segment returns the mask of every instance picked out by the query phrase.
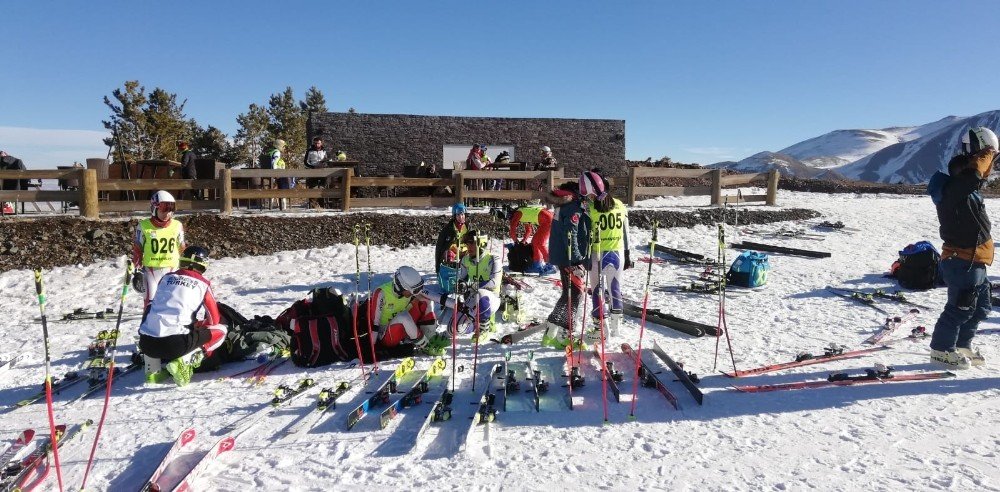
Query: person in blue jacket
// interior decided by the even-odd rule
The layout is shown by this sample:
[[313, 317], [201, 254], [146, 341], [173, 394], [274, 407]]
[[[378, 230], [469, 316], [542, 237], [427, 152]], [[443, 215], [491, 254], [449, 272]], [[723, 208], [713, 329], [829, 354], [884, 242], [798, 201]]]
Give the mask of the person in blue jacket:
[[[589, 263], [591, 221], [580, 196], [578, 183], [566, 183], [546, 195], [546, 201], [556, 208], [549, 238], [549, 262], [559, 268], [562, 290], [561, 295], [546, 321], [546, 331], [542, 338], [542, 345], [564, 350], [570, 339], [570, 331], [575, 321], [580, 319], [575, 315], [585, 294], [584, 281]], [[582, 347], [582, 342], [578, 340], [576, 342]]]

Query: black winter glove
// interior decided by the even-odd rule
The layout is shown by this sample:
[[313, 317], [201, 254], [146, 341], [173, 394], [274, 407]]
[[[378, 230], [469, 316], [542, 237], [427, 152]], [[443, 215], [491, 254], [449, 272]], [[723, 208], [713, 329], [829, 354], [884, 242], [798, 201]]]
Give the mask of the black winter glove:
[[140, 269], [135, 271], [134, 270], [131, 280], [131, 284], [133, 289], [138, 293], [146, 294], [146, 285], [143, 271]]

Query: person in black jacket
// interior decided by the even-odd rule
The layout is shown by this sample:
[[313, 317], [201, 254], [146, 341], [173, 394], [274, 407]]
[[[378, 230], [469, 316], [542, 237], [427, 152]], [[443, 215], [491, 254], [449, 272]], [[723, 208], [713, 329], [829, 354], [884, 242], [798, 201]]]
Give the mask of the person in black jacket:
[[[21, 159], [11, 156], [4, 151], [0, 150], [0, 170], [26, 170], [26, 167]], [[27, 190], [28, 180], [0, 180], [0, 189], [7, 190]], [[5, 214], [14, 214], [14, 202], [4, 202], [0, 204], [0, 213]]]
[[981, 365], [986, 362], [980, 352], [971, 346], [980, 321], [985, 320], [991, 312], [991, 288], [985, 268], [993, 263], [994, 245], [991, 236], [991, 225], [980, 190], [992, 171], [1000, 146], [996, 134], [988, 128], [976, 127], [962, 137], [963, 152], [948, 163], [949, 175], [937, 171], [928, 184], [928, 192], [935, 203], [943, 242], [940, 270], [948, 289], [947, 303], [935, 326], [930, 345], [932, 361], [942, 363], [954, 368], [965, 369], [973, 365]]
[[[178, 141], [176, 145], [178, 151], [181, 164], [181, 174], [183, 179], [198, 179], [197, 174], [197, 170], [195, 162], [196, 157], [195, 153], [191, 150], [188, 142], [184, 141]], [[201, 190], [193, 190], [192, 193], [195, 199], [201, 199]]]
[[435, 250], [435, 271], [438, 276], [441, 287], [445, 292], [450, 292], [447, 287], [450, 278], [443, 278], [441, 272], [443, 263], [451, 263], [450, 269], [447, 273], [451, 275], [457, 274], [457, 262], [459, 261], [460, 239], [469, 229], [466, 219], [466, 206], [462, 203], [456, 203], [451, 208], [452, 218], [443, 226], [438, 235]]

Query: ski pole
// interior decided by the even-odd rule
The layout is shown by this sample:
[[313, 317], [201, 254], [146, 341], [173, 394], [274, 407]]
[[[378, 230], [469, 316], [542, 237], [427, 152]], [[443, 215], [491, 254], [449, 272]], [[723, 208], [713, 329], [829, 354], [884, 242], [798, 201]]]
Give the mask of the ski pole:
[[114, 331], [115, 337], [110, 345], [110, 350], [107, 351], [105, 357], [108, 363], [107, 368], [105, 399], [98, 425], [95, 432], [95, 436], [83, 477], [81, 485], [81, 490], [85, 490], [88, 476], [91, 469], [96, 452], [104, 422], [105, 422], [109, 405], [115, 370], [114, 364], [124, 305], [133, 269], [133, 265], [130, 259], [126, 261], [126, 269], [118, 307], [116, 327]]
[[474, 332], [474, 353], [473, 368], [472, 391], [475, 391], [475, 386], [478, 364], [478, 351], [481, 326], [480, 317], [481, 311], [480, 307], [481, 295], [479, 291], [479, 286], [480, 270], [482, 255], [482, 248], [477, 237], [472, 237], [476, 245], [477, 252], [476, 275], [473, 280], [476, 291], [476, 302], [475, 319], [473, 320]]
[[[371, 227], [370, 223], [365, 223], [364, 228], [367, 262], [368, 269], [367, 274], [368, 294], [368, 298], [371, 299], [372, 293], [371, 279], [372, 275], [370, 248], [370, 233]], [[373, 323], [372, 316], [368, 316], [367, 323], [368, 335], [371, 346], [372, 356], [372, 371], [377, 372], [379, 371], [379, 366], [375, 348], [375, 342], [372, 330]]]
[[[642, 344], [647, 318], [649, 291], [650, 286], [653, 262], [650, 261], [647, 272], [647, 277], [644, 290], [643, 302], [639, 336], [637, 345], [635, 365], [636, 371], [633, 382], [633, 395], [629, 418], [634, 420], [637, 403], [637, 398], [639, 379], [641, 369], [641, 358]], [[658, 226], [658, 222], [654, 220], [652, 226], [653, 230], [649, 248], [650, 252], [650, 257], [653, 257], [657, 240]]]
[[[360, 280], [360, 269], [358, 225], [356, 223], [353, 228], [356, 264], [355, 287], [355, 292], [352, 310], [353, 311], [352, 324], [353, 332], [362, 379], [366, 374], [364, 360], [360, 343], [357, 323], [359, 312]], [[366, 318], [371, 318], [373, 311], [373, 300], [369, 298], [366, 310]]]
[[34, 274], [36, 291], [38, 299], [43, 333], [43, 342], [45, 357], [45, 382], [44, 380], [47, 411], [50, 428], [50, 446], [54, 461], [58, 482], [60, 492], [63, 490], [63, 483], [60, 462], [58, 452], [58, 443], [54, 419], [52, 385], [52, 380], [50, 366], [50, 358], [49, 335], [47, 327], [47, 320], [45, 310], [46, 298], [43, 285], [42, 272], [40, 269], [35, 269]]
[[600, 351], [600, 361], [602, 368], [602, 398], [604, 418], [605, 423], [609, 422], [608, 413], [607, 381], [608, 371], [606, 362], [605, 341], [605, 329], [606, 329], [604, 309], [606, 303], [603, 276], [604, 261], [601, 240], [601, 226], [598, 224], [594, 226], [597, 252], [597, 278], [594, 293], [594, 306], [598, 311], [598, 327], [601, 346]]

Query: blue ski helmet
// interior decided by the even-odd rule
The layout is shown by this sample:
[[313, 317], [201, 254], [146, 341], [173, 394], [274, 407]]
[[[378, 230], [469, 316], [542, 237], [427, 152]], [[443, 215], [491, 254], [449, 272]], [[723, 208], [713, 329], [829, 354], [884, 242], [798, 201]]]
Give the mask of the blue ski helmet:
[[453, 216], [461, 214], [465, 214], [467, 212], [466, 207], [463, 203], [457, 203], [452, 206], [452, 212]]

